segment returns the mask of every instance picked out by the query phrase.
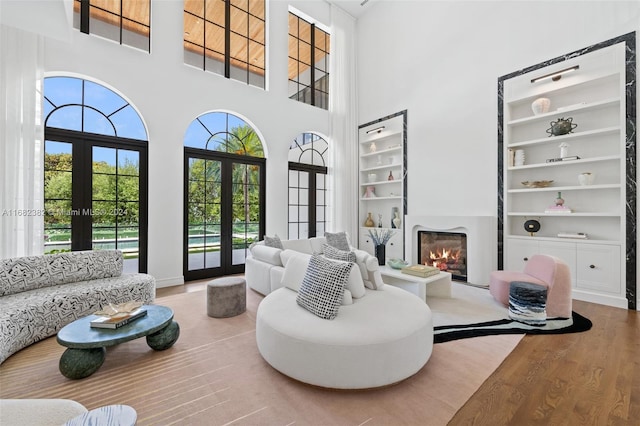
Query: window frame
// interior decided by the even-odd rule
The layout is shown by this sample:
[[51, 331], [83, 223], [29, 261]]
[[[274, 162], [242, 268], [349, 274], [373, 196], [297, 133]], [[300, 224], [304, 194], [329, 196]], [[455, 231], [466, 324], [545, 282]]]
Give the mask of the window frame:
[[[226, 0], [202, 0], [202, 16], [183, 8], [183, 23], [185, 15], [204, 20], [203, 30], [202, 45], [186, 38], [188, 32], [186, 27], [183, 39], [183, 50], [191, 52], [202, 57], [201, 69], [221, 75], [227, 78], [266, 90], [267, 82], [266, 56], [267, 52], [267, 41], [266, 0], [261, 0], [262, 17], [253, 13], [252, 0], [246, 0], [246, 9], [242, 8], [237, 2]], [[220, 52], [207, 44], [207, 25], [213, 25], [220, 28], [224, 31], [224, 52]], [[207, 17], [207, 2], [224, 1], [224, 9], [223, 26], [219, 21], [220, 15], [212, 18]], [[246, 43], [246, 60], [232, 55], [232, 37], [241, 37]], [[208, 58], [207, 51], [216, 52], [223, 55], [222, 62], [223, 72], [221, 73], [211, 67], [207, 67]], [[258, 65], [251, 63], [252, 43], [260, 46], [262, 51], [262, 63]], [[261, 37], [254, 38], [250, 33], [252, 20], [262, 21]], [[238, 12], [242, 15], [238, 21], [246, 20], [246, 35], [234, 30]], [[258, 73], [252, 73], [252, 69], [261, 70], [262, 74], [260, 84], [256, 84], [256, 78], [252, 79], [253, 75], [261, 75]], [[188, 49], [186, 45], [194, 45], [200, 52]], [[236, 78], [238, 73], [244, 73], [244, 79]], [[233, 67], [233, 63], [240, 63], [241, 67]], [[183, 4], [187, 5], [185, 0]]]
[[[289, 26], [288, 35], [289, 39], [288, 56], [289, 66], [293, 60], [296, 64], [296, 72], [294, 76], [290, 68], [288, 77], [289, 85], [294, 84], [297, 88], [296, 92], [287, 96], [292, 99], [327, 110], [329, 107], [329, 84], [330, 74], [328, 64], [330, 60], [330, 33], [321, 28], [313, 22], [302, 17], [290, 10], [289, 13]], [[300, 25], [301, 21], [310, 26], [310, 38], [308, 42], [300, 37]], [[300, 60], [301, 53], [300, 44], [308, 45], [310, 55], [308, 64]], [[308, 85], [302, 82], [300, 77], [304, 72], [300, 72], [301, 64], [307, 65], [310, 76]], [[317, 64], [316, 57], [319, 52], [323, 52], [325, 60], [325, 70], [317, 68]], [[316, 38], [317, 31], [323, 33], [325, 41], [323, 49], [319, 48]], [[296, 20], [296, 27], [292, 34], [291, 23], [292, 18]], [[316, 71], [323, 72], [324, 76], [320, 78], [316, 79]], [[295, 47], [290, 46], [294, 39], [296, 43]], [[306, 99], [307, 92], [309, 94], [308, 103]], [[297, 57], [291, 56], [293, 51]]]
[[[118, 23], [119, 33], [118, 40], [102, 36], [101, 37], [117, 42], [121, 45], [125, 45], [151, 53], [151, 22], [152, 4], [151, 0], [147, 0], [149, 13], [147, 17], [148, 24], [132, 19], [132, 17], [125, 17], [123, 13], [123, 5], [125, 1], [139, 2], [145, 0], [119, 0], [120, 6], [120, 10], [118, 14], [96, 5], [92, 5], [90, 0], [74, 0], [74, 14], [75, 12], [75, 5], [79, 3], [79, 31], [85, 34], [92, 34], [90, 26], [91, 16], [91, 8], [93, 7], [109, 15], [113, 15], [118, 17]], [[148, 32], [146, 49], [142, 49], [138, 46], [123, 42], [124, 26], [124, 21], [128, 21], [137, 25], [147, 28]]]

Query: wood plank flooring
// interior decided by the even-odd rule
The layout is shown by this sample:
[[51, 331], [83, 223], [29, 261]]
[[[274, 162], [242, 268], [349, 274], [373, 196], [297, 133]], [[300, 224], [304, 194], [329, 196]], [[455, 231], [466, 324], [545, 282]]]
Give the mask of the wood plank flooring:
[[[527, 335], [500, 366], [455, 415], [448, 425], [518, 425], [640, 425], [640, 312], [610, 307], [574, 300], [573, 309], [589, 319], [595, 324], [590, 331], [583, 333], [546, 336]], [[158, 290], [159, 297], [177, 292], [196, 291], [205, 287], [206, 281], [189, 283], [184, 286]]]
[[640, 312], [608, 307], [574, 300], [573, 309], [591, 320], [594, 325], [590, 332], [548, 336], [525, 336], [515, 349], [463, 407], [456, 414], [448, 425], [640, 425]]

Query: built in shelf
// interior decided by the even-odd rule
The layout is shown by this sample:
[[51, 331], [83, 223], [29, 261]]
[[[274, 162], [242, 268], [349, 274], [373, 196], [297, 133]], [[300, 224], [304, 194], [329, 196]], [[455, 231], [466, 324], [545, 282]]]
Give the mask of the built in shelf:
[[365, 158], [383, 154], [395, 151], [401, 151], [403, 146], [399, 145], [398, 146], [390, 147], [389, 148], [376, 150], [375, 152], [366, 153], [361, 155], [362, 158]]
[[540, 188], [509, 189], [507, 192], [512, 193], [521, 193], [544, 192], [555, 192], [559, 191], [582, 190], [612, 189], [620, 189], [622, 185], [618, 184], [599, 184], [597, 185], [589, 185], [581, 186], [583, 185], [561, 186], [552, 186]]
[[388, 180], [372, 182], [365, 183], [361, 183], [360, 186], [364, 188], [365, 187], [375, 185], [396, 184], [394, 183], [402, 182], [402, 181], [401, 177], [400, 179]]
[[360, 200], [362, 201], [373, 201], [392, 200], [397, 200], [403, 198], [400, 196], [380, 196], [376, 197], [367, 198], [361, 197]]
[[562, 85], [554, 89], [545, 88], [545, 90], [541, 93], [534, 93], [519, 97], [515, 96], [506, 103], [510, 106], [515, 106], [525, 104], [529, 104], [534, 100], [542, 96], [551, 98], [552, 97], [560, 92], [572, 90], [581, 90], [588, 89], [588, 86], [598, 85], [603, 80], [610, 79], [619, 77], [620, 73], [616, 71], [606, 71], [595, 75], [595, 74], [584, 80], [577, 83], [564, 86]]
[[612, 212], [584, 212], [562, 213], [551, 213], [539, 212], [533, 211], [535, 212], [510, 212], [506, 214], [509, 216], [513, 216], [517, 217], [521, 216], [550, 217], [565, 217], [569, 218], [582, 217], [619, 217], [619, 214]]
[[539, 163], [529, 164], [521, 166], [512, 166], [507, 168], [507, 170], [512, 171], [531, 169], [538, 168], [552, 167], [567, 166], [573, 164], [580, 164], [600, 162], [608, 161], [621, 160], [621, 155], [611, 155], [609, 156], [604, 156], [588, 158], [584, 158], [573, 160]]
[[376, 142], [395, 137], [402, 134], [402, 130], [396, 130], [398, 131], [388, 132], [381, 132], [380, 134], [370, 135], [364, 140], [359, 143], [361, 144], [368, 144], [372, 142]]
[[534, 236], [530, 236], [510, 235], [509, 238], [514, 239], [532, 241], [538, 241], [561, 242], [575, 243], [594, 244], [603, 244], [618, 245], [621, 243], [619, 241], [613, 240], [593, 239], [589, 238], [584, 239], [582, 238], [564, 238], [554, 237]]
[[512, 126], [529, 123], [537, 121], [545, 121], [551, 118], [557, 118], [557, 116], [569, 113], [582, 112], [617, 105], [620, 103], [620, 97], [610, 98], [596, 102], [581, 104], [571, 108], [567, 108], [560, 111], [553, 111], [546, 113], [509, 121], [506, 125]]
[[512, 143], [506, 145], [510, 148], [528, 146], [540, 144], [553, 143], [560, 141], [568, 141], [585, 137], [598, 136], [602, 136], [610, 134], [614, 134], [620, 132], [620, 126], [612, 126], [614, 127], [609, 127], [598, 129], [566, 134], [568, 135], [554, 136], [549, 136], [542, 138]]
[[381, 170], [392, 168], [402, 167], [402, 164], [395, 163], [393, 164], [381, 165], [379, 166], [377, 165], [373, 167], [362, 169], [359, 171], [364, 172], [365, 172]]

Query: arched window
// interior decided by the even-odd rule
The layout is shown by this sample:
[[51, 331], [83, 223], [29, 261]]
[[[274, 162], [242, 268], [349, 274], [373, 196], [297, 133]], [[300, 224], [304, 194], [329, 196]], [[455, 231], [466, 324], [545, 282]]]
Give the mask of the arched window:
[[184, 275], [187, 280], [197, 279], [243, 272], [248, 246], [264, 234], [265, 162], [262, 142], [252, 126], [242, 119], [232, 114], [224, 112], [212, 112], [200, 116], [191, 123], [186, 132], [184, 141], [185, 151], [184, 258]]
[[112, 90], [95, 82], [73, 77], [46, 77], [44, 84], [45, 145], [44, 161], [45, 253], [74, 250], [120, 249], [124, 252], [126, 272], [146, 272], [147, 263], [147, 133], [141, 118], [131, 104]]
[[289, 216], [288, 239], [301, 239], [324, 235], [326, 227], [327, 185], [326, 174], [327, 176], [326, 158], [328, 147], [327, 141], [315, 133], [301, 133], [290, 146], [289, 155], [289, 171], [288, 198]]

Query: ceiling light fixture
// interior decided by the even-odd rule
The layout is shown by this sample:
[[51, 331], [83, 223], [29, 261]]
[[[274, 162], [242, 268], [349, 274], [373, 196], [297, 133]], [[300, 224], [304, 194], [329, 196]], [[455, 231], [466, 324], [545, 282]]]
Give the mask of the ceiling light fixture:
[[382, 126], [366, 131], [366, 134], [374, 133], [375, 132], [379, 133], [386, 128], [384, 127], [386, 126]]
[[533, 83], [548, 79], [551, 79], [552, 81], [556, 81], [560, 80], [563, 74], [570, 72], [575, 71], [579, 69], [579, 65], [577, 65], [572, 67], [568, 68], [555, 72], [535, 78], [531, 80], [531, 83]]

